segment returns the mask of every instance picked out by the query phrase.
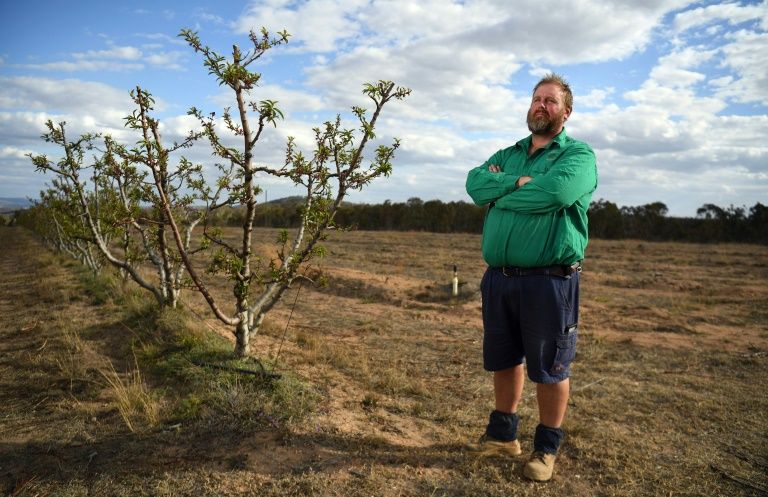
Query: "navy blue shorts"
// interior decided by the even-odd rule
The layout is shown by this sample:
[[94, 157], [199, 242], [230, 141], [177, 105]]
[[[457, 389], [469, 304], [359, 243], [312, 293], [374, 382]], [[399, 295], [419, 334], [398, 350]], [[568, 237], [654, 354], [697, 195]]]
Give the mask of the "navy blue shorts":
[[579, 272], [566, 277], [551, 275], [506, 276], [500, 268], [489, 267], [483, 277], [481, 284], [483, 321], [484, 327], [483, 352], [484, 368], [489, 371], [501, 371], [526, 362], [528, 376], [534, 383], [557, 383], [570, 377], [570, 366], [575, 356], [578, 327]]

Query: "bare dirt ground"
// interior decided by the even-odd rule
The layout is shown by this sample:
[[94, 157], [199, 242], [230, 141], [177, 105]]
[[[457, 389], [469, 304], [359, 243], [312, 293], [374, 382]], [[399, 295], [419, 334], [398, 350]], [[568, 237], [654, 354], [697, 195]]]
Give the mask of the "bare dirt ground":
[[[768, 248], [761, 246], [592, 241], [582, 277], [582, 314], [578, 357], [574, 365], [566, 438], [552, 483], [532, 485], [521, 477], [523, 458], [476, 459], [465, 447], [482, 432], [493, 399], [489, 375], [482, 371], [480, 353], [482, 333], [478, 284], [484, 268], [476, 235], [353, 232], [335, 235], [327, 242], [328, 256], [319, 264], [329, 279], [326, 288], [294, 285], [252, 344], [256, 354], [267, 366], [309, 384], [315, 398], [301, 415], [244, 428], [226, 419], [178, 422], [160, 406], [157, 422], [147, 429], [129, 430], [106, 379], [113, 367], [126, 382], [137, 365], [135, 326], [121, 305], [87, 294], [77, 265], [48, 254], [25, 230], [0, 228], [0, 489], [9, 495], [335, 495], [341, 496], [578, 495], [592, 496], [647, 495], [767, 495], [768, 483]], [[523, 451], [529, 451], [536, 420], [535, 399], [528, 392], [521, 407]], [[186, 302], [208, 329], [228, 337], [231, 331], [209, 317], [199, 298], [188, 292]], [[456, 300], [448, 294], [453, 264], [458, 264], [462, 293]], [[170, 387], [145, 370], [145, 379], [161, 399]], [[237, 410], [237, 385], [228, 387], [233, 410]], [[275, 232], [263, 229], [258, 237], [269, 242]], [[172, 387], [185, 391], [194, 387], [190, 382]], [[215, 289], [221, 296], [230, 291], [221, 283]]]

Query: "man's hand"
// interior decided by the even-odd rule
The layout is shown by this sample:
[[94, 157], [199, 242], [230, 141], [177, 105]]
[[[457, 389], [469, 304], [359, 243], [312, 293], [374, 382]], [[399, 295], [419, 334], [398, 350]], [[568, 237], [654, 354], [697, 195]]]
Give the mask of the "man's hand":
[[490, 171], [488, 172], [496, 173], [501, 172], [501, 171], [500, 167], [494, 164], [491, 164], [488, 169]]
[[533, 177], [527, 176], [521, 176], [517, 181], [517, 187], [519, 188], [526, 184], [528, 182], [533, 179]]

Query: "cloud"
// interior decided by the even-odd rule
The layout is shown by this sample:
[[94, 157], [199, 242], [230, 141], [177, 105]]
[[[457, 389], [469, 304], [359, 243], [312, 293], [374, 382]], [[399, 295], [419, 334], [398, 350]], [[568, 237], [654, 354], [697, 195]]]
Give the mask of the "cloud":
[[[69, 60], [23, 65], [24, 68], [37, 70], [70, 72], [85, 71], [113, 71], [120, 72], [139, 71], [145, 68], [147, 64], [152, 67], [168, 70], [185, 70], [184, 64], [179, 63], [189, 56], [187, 52], [173, 50], [163, 51], [164, 45], [156, 43], [152, 44], [144, 44], [143, 49], [133, 46], [119, 46], [111, 45], [108, 49], [100, 50], [91, 50], [84, 52], [77, 52], [70, 54], [73, 60]], [[143, 38], [163, 41], [167, 43], [186, 44], [182, 41], [174, 39], [166, 35], [156, 34], [138, 34]]]
[[125, 116], [133, 106], [128, 93], [103, 83], [73, 79], [59, 79], [22, 76], [0, 77], [0, 108], [7, 109], [42, 110], [53, 113], [78, 113], [109, 114], [118, 110]]
[[[4, 145], [19, 148], [32, 148], [36, 150], [47, 147], [40, 137], [46, 131], [45, 122], [50, 119], [56, 123], [66, 121], [69, 137], [95, 132], [111, 135], [117, 139], [130, 143], [136, 142], [135, 132], [125, 127], [124, 117], [133, 112], [134, 106], [128, 93], [124, 91], [102, 83], [72, 79], [59, 80], [58, 79], [28, 77], [0, 77], [0, 134]], [[159, 109], [165, 106], [164, 100], [157, 100], [155, 106]]]
[[401, 117], [464, 127], [469, 131], [490, 130], [509, 127], [520, 120], [529, 99], [528, 94], [520, 96], [503, 84], [521, 67], [512, 56], [498, 56], [488, 53], [455, 50], [451, 47], [430, 41], [420, 41], [408, 47], [387, 49], [363, 47], [338, 56], [331, 65], [307, 68], [307, 84], [324, 92], [334, 108], [345, 108], [353, 104], [368, 107], [372, 103], [361, 95], [362, 84], [367, 81], [390, 80], [414, 89], [405, 106], [395, 111]]
[[706, 74], [699, 72], [689, 70], [698, 67], [714, 58], [717, 52], [716, 50], [702, 50], [697, 47], [687, 47], [659, 58], [658, 65], [651, 70], [650, 77], [655, 83], [666, 88], [686, 88], [703, 81], [707, 78]]
[[[136, 37], [143, 38], [168, 44], [183, 46], [187, 46], [187, 43], [183, 39], [174, 36], [170, 36], [165, 33], [144, 33], [140, 32], [135, 34]], [[159, 48], [163, 46], [161, 45], [156, 47]]]
[[730, 42], [722, 48], [723, 56], [723, 66], [733, 71], [734, 78], [725, 85], [717, 85], [717, 95], [741, 103], [758, 103], [764, 106], [768, 104], [768, 61], [765, 56], [768, 51], [768, 33], [741, 30], [735, 33], [729, 34], [727, 38]]
[[169, 51], [167, 52], [157, 52], [147, 55], [144, 59], [146, 62], [155, 67], [168, 70], [178, 70], [182, 71], [186, 70], [186, 66], [182, 64], [188, 57], [188, 53], [179, 51]]
[[[709, 5], [678, 0], [618, 1], [577, 0], [559, 10], [537, 0], [522, 0], [512, 3], [502, 0], [374, 0], [256, 0], [247, 5], [238, 19], [230, 23], [215, 10], [193, 9], [190, 15], [208, 27], [213, 45], [222, 26], [241, 34], [265, 26], [273, 32], [285, 28], [293, 35], [286, 49], [258, 62], [278, 77], [253, 90], [252, 100], [277, 100], [286, 117], [277, 128], [268, 127], [257, 147], [257, 163], [282, 164], [286, 136], [294, 136], [307, 153], [313, 144], [312, 128], [342, 112], [347, 127], [358, 127], [347, 111], [352, 104], [370, 108], [372, 103], [361, 92], [362, 82], [389, 79], [414, 90], [406, 102], [390, 102], [379, 122], [376, 143], [388, 143], [394, 135], [402, 139], [392, 179], [372, 184], [356, 201], [402, 200], [404, 195], [467, 201], [463, 186], [467, 170], [529, 133], [524, 120], [533, 81], [548, 70], [564, 73], [575, 87], [575, 112], [568, 121], [568, 134], [591, 144], [598, 154], [601, 184], [595, 198], [602, 196], [625, 206], [659, 200], [666, 202], [672, 213], [691, 214], [691, 205], [737, 199], [752, 203], [768, 190], [768, 112], [768, 44], [766, 4], [717, 3]], [[74, 131], [100, 125], [134, 142], [132, 131], [122, 128], [122, 119], [133, 107], [127, 94], [113, 87], [79, 79], [23, 78], [0, 77], [0, 135], [4, 146], [16, 151], [37, 148], [44, 119], [66, 119]], [[76, 71], [124, 71], [182, 69], [191, 53], [175, 50], [186, 42], [163, 33], [134, 33], [139, 43], [110, 44], [74, 54], [62, 61], [44, 61], [31, 68]], [[164, 140], [181, 139], [196, 123], [187, 116], [169, 115], [161, 119]], [[201, 144], [184, 152], [212, 169], [211, 151]], [[211, 88], [209, 100], [218, 106], [236, 107], [231, 94]], [[283, 182], [264, 179], [272, 198], [290, 190]], [[238, 147], [242, 139], [222, 132], [227, 143]], [[158, 102], [158, 110], [186, 108], [188, 103], [176, 102], [168, 109]], [[3, 166], [16, 158], [0, 154]], [[190, 87], [198, 84], [189, 70]]]
[[[310, 113], [330, 110], [329, 106], [320, 95], [301, 90], [287, 88], [283, 86], [272, 84], [264, 84], [250, 91], [249, 96], [249, 101], [273, 100], [278, 102], [278, 107], [285, 115], [289, 116], [296, 113]], [[228, 88], [208, 99], [221, 108], [229, 107], [235, 109], [234, 93]]]
[[677, 34], [714, 23], [723, 21], [733, 26], [739, 24], [757, 19], [763, 23], [763, 28], [765, 28], [767, 10], [766, 12], [766, 3], [755, 5], [741, 5], [732, 2], [728, 3], [715, 4], [704, 7], [700, 7], [684, 11], [675, 15], [673, 23], [673, 28]]
[[[426, 197], [464, 198], [463, 181], [466, 171], [494, 152], [527, 134], [523, 120], [530, 94], [513, 90], [514, 81], [525, 78], [519, 71], [528, 64], [530, 73], [548, 71], [540, 65], [548, 61], [561, 65], [586, 61], [601, 62], [641, 53], [655, 37], [663, 17], [682, 4], [663, 3], [614, 7], [606, 4], [576, 4], [574, 17], [531, 16], [547, 20], [546, 33], [556, 32], [568, 44], [551, 44], [530, 27], [537, 23], [499, 6], [496, 23], [475, 27], [482, 14], [473, 15], [474, 1], [435, 10], [448, 28], [431, 31], [430, 15], [416, 16], [422, 29], [409, 28], [411, 20], [397, 10], [377, 26], [375, 18], [367, 24], [366, 38], [347, 50], [341, 42], [335, 56], [321, 58], [306, 70], [307, 84], [321, 92], [334, 107], [366, 102], [358, 93], [363, 80], [392, 79], [415, 90], [404, 106], [394, 105], [385, 111], [393, 124], [382, 124], [382, 130], [403, 138], [392, 183], [409, 191], [438, 191]], [[695, 182], [697, 171], [711, 179], [719, 168], [736, 162], [751, 174], [763, 174], [766, 154], [759, 144], [759, 118], [732, 119], [717, 116], [729, 107], [724, 94], [712, 91], [712, 69], [722, 62], [724, 47], [670, 45], [641, 85], [617, 95], [613, 86], [593, 88], [587, 95], [577, 95], [576, 108], [583, 109], [568, 122], [569, 133], [592, 144], [607, 172], [607, 187], [621, 196], [648, 181], [647, 173], [664, 185], [661, 194], [679, 198], [680, 186]], [[607, 19], [599, 31], [579, 25], [579, 19]], [[374, 186], [371, 195], [387, 198], [399, 187]], [[735, 51], [728, 67], [748, 68], [746, 52], [743, 63]], [[740, 139], [730, 145], [726, 137], [741, 134], [754, 140], [747, 148]], [[733, 46], [745, 51], [744, 34]], [[463, 16], [465, 23], [453, 23], [453, 13]], [[400, 3], [373, 4], [380, 9]], [[527, 5], [534, 14], [542, 7]], [[705, 191], [720, 191], [714, 183]], [[638, 197], [649, 198], [647, 188]], [[394, 40], [396, 32], [406, 41]], [[362, 10], [360, 18], [373, 12]], [[734, 188], [741, 191], [748, 182]]]
[[586, 107], [587, 108], [604, 108], [608, 105], [606, 100], [615, 92], [615, 88], [611, 87], [599, 89], [592, 89], [587, 95], [576, 95], [574, 98], [580, 108]]
[[[359, 95], [361, 82], [389, 79], [415, 90], [399, 117], [442, 123], [469, 131], [494, 133], [519, 129], [530, 98], [528, 87], [521, 93], [513, 90], [515, 81], [529, 78], [518, 71], [531, 61], [564, 64], [621, 58], [643, 49], [651, 41], [653, 30], [664, 16], [682, 2], [653, 2], [640, 5], [630, 2], [620, 5], [610, 2], [576, 2], [570, 9], [553, 10], [537, 1], [529, 0], [521, 5], [487, 1], [414, 3], [398, 0], [361, 5], [356, 2], [341, 2], [334, 14], [353, 24], [334, 35], [321, 35], [324, 44], [302, 39], [305, 49], [322, 51], [334, 46], [338, 50], [333, 58], [325, 57], [305, 69], [308, 85], [324, 93], [331, 104], [337, 107], [368, 103]], [[692, 71], [680, 70], [665, 77], [704, 79]], [[283, 1], [278, 8], [300, 17], [303, 10], [292, 11]], [[597, 95], [607, 95], [594, 92], [585, 105], [600, 105]], [[551, 43], [552, 32], [569, 43]], [[250, 13], [256, 12], [258, 7], [268, 7], [268, 1], [252, 5]], [[601, 18], [601, 29], [594, 29], [592, 19]], [[354, 40], [354, 45], [345, 45], [348, 40]]]
[[250, 4], [234, 24], [236, 33], [247, 33], [251, 30], [258, 32], [264, 26], [273, 33], [284, 29], [292, 34], [291, 42], [296, 43], [303, 49], [320, 52], [336, 50], [338, 43], [359, 33], [361, 28], [353, 17], [366, 2], [362, 0], [314, 0], [310, 2], [291, 3], [281, 0], [259, 0]]
[[[462, 44], [480, 50], [489, 50], [514, 53], [519, 59], [536, 61], [540, 63], [561, 65], [570, 63], [595, 62], [624, 58], [642, 50], [651, 42], [653, 31], [664, 16], [683, 2], [572, 2], [568, 8], [554, 9], [548, 4], [533, 0], [498, 5], [496, 10], [497, 20], [493, 23], [473, 26], [458, 37]], [[553, 36], [568, 43], [553, 43]], [[599, 29], [595, 28], [595, 18], [600, 20]]]
[[81, 71], [113, 71], [118, 72], [137, 71], [144, 68], [144, 64], [134, 63], [125, 63], [110, 61], [101, 61], [79, 60], [74, 62], [68, 61], [62, 61], [38, 64], [26, 64], [21, 67], [36, 70], [51, 71], [74, 72]]
[[28, 154], [33, 153], [33, 151], [29, 149], [21, 149], [16, 147], [10, 146], [3, 146], [0, 150], [0, 158], [7, 158], [26, 159]]
[[[513, 3], [492, 0], [456, 1], [429, 0], [416, 3], [405, 0], [366, 2], [359, 0], [319, 0], [311, 2], [288, 2], [281, 0], [258, 0], [250, 4], [234, 24], [236, 32], [241, 33], [264, 26], [273, 31], [285, 28], [293, 35], [291, 41], [297, 43], [302, 50], [320, 52], [343, 50], [353, 42], [355, 47], [402, 47], [421, 40], [432, 40], [498, 54], [511, 53], [519, 59], [530, 59], [557, 64], [607, 60], [626, 57], [644, 48], [650, 43], [653, 30], [664, 16], [685, 4], [682, 0], [643, 2], [579, 1], [570, 3], [568, 9], [555, 9], [537, 0], [523, 0]], [[569, 43], [551, 43], [553, 33]], [[600, 28], [595, 30], [594, 19], [600, 19]]]
[[142, 51], [136, 47], [128, 46], [114, 46], [107, 50], [92, 50], [82, 53], [73, 53], [72, 56], [76, 59], [81, 60], [102, 59], [137, 60], [142, 57]]
[[[694, 216], [696, 208], [706, 203], [726, 206], [731, 204], [752, 206], [758, 201], [765, 203], [764, 192], [768, 190], [768, 173], [751, 171], [737, 165], [731, 165], [726, 167], [697, 170], [695, 174], [691, 174], [683, 168], [673, 169], [665, 169], [643, 160], [616, 162], [617, 157], [604, 153], [599, 155], [599, 164], [600, 184], [595, 198], [607, 198], [621, 206], [643, 205], [652, 201], [663, 201], [668, 207], [671, 216]], [[655, 193], [652, 197], [648, 195], [648, 188]], [[727, 181], [723, 179], [727, 174]]]
[[193, 17], [201, 20], [207, 22], [217, 25], [226, 25], [227, 21], [222, 17], [218, 15], [212, 13], [208, 11], [208, 9], [201, 7], [196, 7], [193, 12]]
[[[765, 90], [768, 85], [768, 62], [764, 55], [768, 50], [768, 5], [764, 2], [760, 4], [743, 4], [731, 3], [717, 4], [692, 9], [676, 14], [673, 24], [673, 33], [680, 38], [676, 43], [685, 43], [685, 37], [710, 45], [701, 49], [711, 55], [716, 53], [720, 69], [729, 71], [729, 74], [713, 78], [710, 84], [719, 98], [740, 103], [758, 103], [762, 105], [768, 104], [768, 94]], [[724, 30], [725, 26], [741, 28]]]

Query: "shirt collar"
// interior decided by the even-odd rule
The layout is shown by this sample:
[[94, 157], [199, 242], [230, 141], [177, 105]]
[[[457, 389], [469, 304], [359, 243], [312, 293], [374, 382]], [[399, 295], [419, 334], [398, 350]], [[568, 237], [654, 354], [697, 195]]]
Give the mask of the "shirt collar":
[[[562, 147], [566, 139], [566, 131], [564, 126], [560, 133], [554, 137], [552, 141], [546, 145], [543, 149], [548, 149], [552, 147], [556, 144], [558, 147]], [[526, 151], [529, 149], [532, 139], [532, 135], [529, 135], [525, 138], [524, 138], [516, 143], [515, 146], [519, 147]]]

